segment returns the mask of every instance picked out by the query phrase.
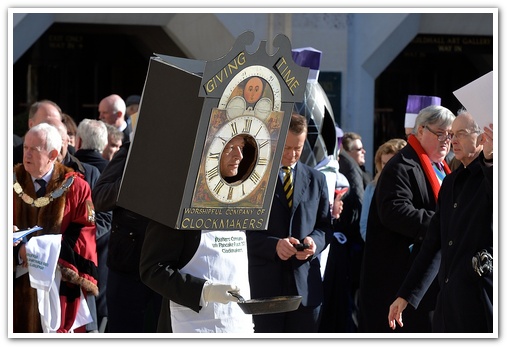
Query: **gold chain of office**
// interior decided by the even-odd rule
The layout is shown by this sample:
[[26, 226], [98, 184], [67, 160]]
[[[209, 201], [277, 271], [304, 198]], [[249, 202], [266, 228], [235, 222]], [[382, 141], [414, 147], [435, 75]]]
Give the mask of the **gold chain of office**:
[[21, 186], [17, 181], [16, 175], [14, 172], [14, 182], [13, 186], [14, 190], [19, 197], [27, 204], [38, 208], [43, 207], [47, 205], [55, 199], [63, 195], [70, 187], [74, 181], [74, 175], [70, 176], [63, 182], [61, 186], [54, 190], [50, 193], [45, 195], [45, 196], [34, 199], [30, 196], [24, 192]]

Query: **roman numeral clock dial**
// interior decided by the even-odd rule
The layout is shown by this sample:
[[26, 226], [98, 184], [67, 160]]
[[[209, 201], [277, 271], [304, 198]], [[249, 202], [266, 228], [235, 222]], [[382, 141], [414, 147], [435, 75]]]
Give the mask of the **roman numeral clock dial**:
[[[204, 169], [203, 176], [207, 192], [216, 203], [234, 204], [247, 201], [249, 206], [256, 205], [262, 206], [264, 194], [260, 190], [266, 186], [274, 154], [274, 149], [277, 145], [284, 113], [281, 109], [281, 93], [279, 80], [270, 69], [259, 65], [254, 65], [245, 68], [231, 79], [221, 96], [217, 107], [212, 113], [208, 130], [208, 140], [203, 153]], [[242, 144], [240, 161], [237, 174], [232, 177], [222, 169], [226, 164], [222, 163], [232, 156], [238, 143]], [[202, 197], [194, 195], [194, 206], [201, 205]]]
[[[256, 187], [267, 170], [267, 164], [271, 156], [270, 133], [265, 123], [259, 119], [252, 116], [240, 116], [229, 121], [219, 129], [210, 145], [206, 155], [205, 164], [205, 177], [208, 188], [213, 197], [222, 202], [227, 203], [234, 203], [239, 201], [248, 196]], [[230, 142], [236, 137], [243, 138], [244, 143], [242, 163], [245, 168], [243, 172], [239, 172], [237, 178], [232, 181], [228, 182], [221, 172], [220, 167], [220, 162]]]

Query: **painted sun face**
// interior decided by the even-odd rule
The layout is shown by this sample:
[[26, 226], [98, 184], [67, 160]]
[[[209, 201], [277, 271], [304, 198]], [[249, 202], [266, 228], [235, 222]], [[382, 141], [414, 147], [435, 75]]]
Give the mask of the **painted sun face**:
[[[239, 87], [242, 89], [241, 96], [249, 106], [263, 99], [264, 91], [269, 91], [263, 88], [268, 88], [272, 94], [272, 103], [269, 108], [273, 111], [280, 111], [282, 102], [281, 101], [282, 92], [280, 83], [276, 75], [266, 67], [258, 65], [254, 65], [246, 68], [231, 79], [231, 80], [225, 89], [219, 102], [218, 109], [224, 109], [228, 108], [228, 104], [231, 100], [236, 99], [235, 96], [240, 96], [235, 93]], [[254, 94], [256, 95], [249, 96], [248, 88], [251, 90], [250, 94]], [[239, 85], [246, 81], [244, 87]]]
[[248, 81], [245, 86], [244, 91], [244, 97], [247, 102], [248, 103], [253, 104], [257, 102], [260, 98], [263, 92], [263, 84], [262, 80], [258, 77], [253, 77], [248, 80]]

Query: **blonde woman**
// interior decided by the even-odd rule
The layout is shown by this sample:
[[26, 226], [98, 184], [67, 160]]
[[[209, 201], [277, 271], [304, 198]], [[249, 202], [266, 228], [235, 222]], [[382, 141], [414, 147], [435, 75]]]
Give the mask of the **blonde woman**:
[[365, 189], [360, 220], [360, 232], [363, 240], [366, 240], [366, 233], [368, 214], [371, 202], [378, 178], [379, 177], [384, 166], [396, 153], [406, 145], [406, 140], [399, 138], [394, 138], [382, 144], [377, 150], [375, 156], [375, 178], [369, 183]]

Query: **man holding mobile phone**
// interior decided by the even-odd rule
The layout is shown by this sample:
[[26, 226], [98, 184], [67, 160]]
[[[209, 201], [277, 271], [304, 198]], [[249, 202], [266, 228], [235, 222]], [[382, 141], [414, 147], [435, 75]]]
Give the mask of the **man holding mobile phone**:
[[288, 295], [302, 295], [302, 302], [297, 310], [283, 313], [253, 316], [255, 333], [318, 332], [323, 294], [319, 255], [327, 246], [332, 236], [331, 215], [326, 179], [324, 174], [299, 162], [307, 134], [307, 122], [304, 116], [293, 114], [291, 120], [281, 162], [282, 167], [272, 203], [267, 231], [247, 230], [247, 244], [249, 264], [249, 279], [252, 299]]

